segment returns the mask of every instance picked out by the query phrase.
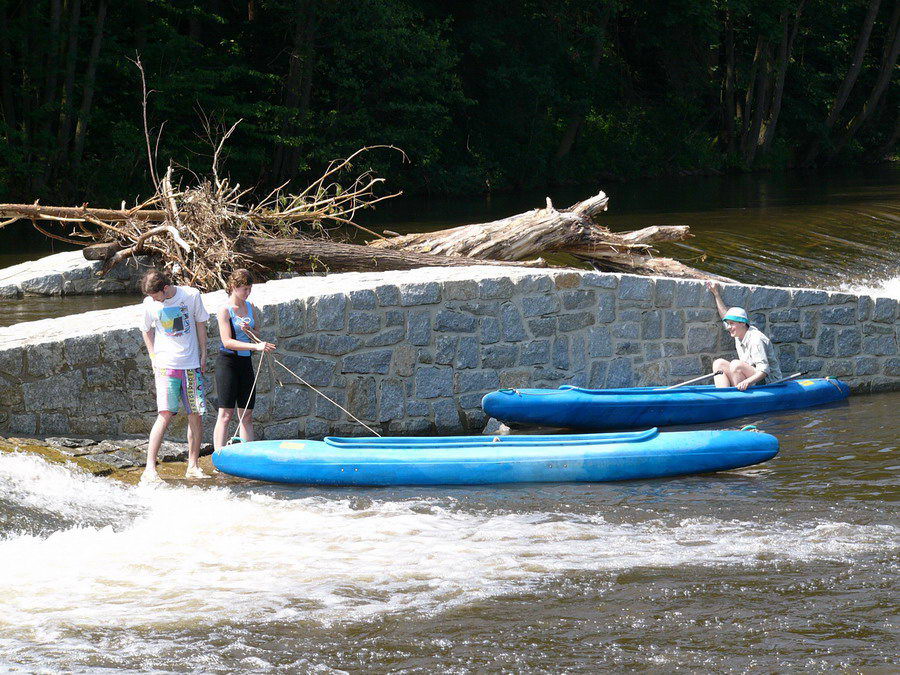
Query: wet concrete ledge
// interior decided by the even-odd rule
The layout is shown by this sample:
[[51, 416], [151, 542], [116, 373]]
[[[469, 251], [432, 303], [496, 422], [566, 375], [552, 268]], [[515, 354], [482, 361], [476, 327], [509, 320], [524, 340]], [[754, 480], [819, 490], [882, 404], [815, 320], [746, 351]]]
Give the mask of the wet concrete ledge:
[[[713, 356], [733, 354], [733, 342], [722, 329], [711, 296], [701, 282], [581, 271], [475, 267], [293, 278], [256, 285], [252, 299], [263, 312], [266, 338], [279, 343], [281, 361], [366, 422], [387, 434], [478, 433], [486, 421], [479, 402], [485, 392], [501, 387], [555, 387], [566, 382], [595, 388], [675, 383], [710, 371]], [[140, 306], [135, 306], [0, 327], [0, 434], [88, 436], [93, 438], [142, 437], [148, 432], [155, 410], [152, 376], [138, 328]], [[857, 392], [900, 389], [897, 299], [845, 293], [734, 284], [722, 289], [726, 304], [746, 306], [753, 321], [779, 345], [782, 371], [837, 376], [847, 381]], [[273, 438], [320, 437], [327, 434], [360, 434], [361, 428], [333, 405], [309, 391], [280, 369], [261, 373], [256, 417], [261, 436]], [[203, 296], [212, 315], [226, 298], [222, 291]], [[215, 321], [210, 323], [210, 355], [218, 349]], [[205, 423], [210, 430], [215, 414], [208, 414]]]

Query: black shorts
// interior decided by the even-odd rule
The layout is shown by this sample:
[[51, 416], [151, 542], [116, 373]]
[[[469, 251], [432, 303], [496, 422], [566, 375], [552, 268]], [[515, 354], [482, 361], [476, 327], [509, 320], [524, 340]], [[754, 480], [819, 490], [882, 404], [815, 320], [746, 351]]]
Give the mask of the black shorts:
[[254, 373], [251, 357], [220, 352], [218, 356], [215, 376], [219, 408], [242, 408], [253, 409], [255, 404], [255, 391], [253, 391]]

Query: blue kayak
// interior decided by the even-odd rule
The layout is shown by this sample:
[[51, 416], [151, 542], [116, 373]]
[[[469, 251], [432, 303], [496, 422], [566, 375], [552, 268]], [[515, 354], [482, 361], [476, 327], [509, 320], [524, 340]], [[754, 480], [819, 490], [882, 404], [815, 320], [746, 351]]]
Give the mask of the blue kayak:
[[832, 378], [815, 378], [751, 387], [744, 391], [733, 388], [717, 388], [711, 385], [687, 386], [669, 390], [651, 387], [593, 390], [566, 385], [556, 389], [505, 389], [489, 393], [482, 399], [484, 412], [500, 421], [554, 427], [596, 430], [704, 423], [780, 410], [800, 408], [833, 402], [846, 398], [851, 391], [845, 383]]
[[297, 440], [237, 442], [214, 451], [212, 458], [217, 470], [236, 476], [274, 482], [298, 484], [372, 486], [407, 485], [492, 484], [530, 482], [593, 482], [652, 478], [726, 470], [757, 464], [777, 455], [779, 441], [772, 435], [749, 431], [697, 431], [661, 433], [655, 428], [643, 431], [609, 434], [408, 438], [326, 438], [322, 441]]

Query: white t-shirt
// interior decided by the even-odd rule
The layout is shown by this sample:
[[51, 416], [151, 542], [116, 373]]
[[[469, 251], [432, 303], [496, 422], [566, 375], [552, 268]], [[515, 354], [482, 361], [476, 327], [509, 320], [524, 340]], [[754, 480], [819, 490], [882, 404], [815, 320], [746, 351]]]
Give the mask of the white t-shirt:
[[197, 322], [207, 322], [209, 316], [203, 304], [199, 290], [189, 287], [176, 286], [175, 295], [159, 303], [149, 296], [145, 297], [143, 303], [144, 310], [141, 330], [145, 332], [155, 328], [154, 347], [155, 356], [154, 363], [155, 368], [178, 369], [195, 369], [200, 367], [200, 353], [196, 327]]
[[757, 370], [766, 372], [768, 382], [783, 378], [778, 358], [774, 347], [768, 337], [754, 326], [750, 326], [742, 341], [735, 337], [735, 344], [739, 360], [752, 366]]

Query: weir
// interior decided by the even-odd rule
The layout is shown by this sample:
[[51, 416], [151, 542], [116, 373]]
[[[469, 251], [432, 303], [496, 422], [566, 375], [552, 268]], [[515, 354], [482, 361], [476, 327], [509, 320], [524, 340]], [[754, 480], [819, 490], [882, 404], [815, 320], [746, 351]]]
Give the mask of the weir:
[[[673, 384], [710, 371], [713, 357], [734, 354], [733, 341], [722, 328], [711, 295], [700, 281], [567, 270], [476, 266], [460, 268], [425, 268], [412, 271], [291, 278], [255, 285], [251, 300], [261, 311], [265, 326], [261, 336], [278, 344], [280, 361], [372, 427], [390, 435], [480, 431], [487, 419], [479, 406], [482, 395], [499, 387], [554, 387], [565, 383], [596, 388]], [[0, 429], [9, 434], [115, 437], [147, 434], [155, 416], [153, 378], [138, 326], [141, 310], [137, 296], [134, 306], [0, 327]], [[783, 373], [806, 371], [810, 376], [838, 376], [858, 392], [900, 389], [900, 354], [898, 350], [898, 301], [891, 298], [817, 290], [731, 284], [722, 287], [724, 303], [746, 307], [753, 323], [766, 332], [778, 347]], [[319, 438], [327, 434], [365, 436], [365, 429], [279, 368], [262, 367], [254, 419], [262, 438]], [[215, 319], [210, 321], [208, 383], [213, 384], [212, 370], [219, 344]], [[202, 296], [212, 316], [227, 298], [222, 290]], [[208, 430], [215, 421], [215, 391], [205, 421]]]

